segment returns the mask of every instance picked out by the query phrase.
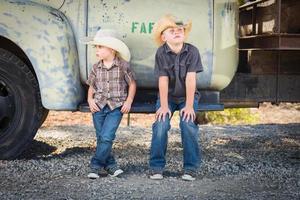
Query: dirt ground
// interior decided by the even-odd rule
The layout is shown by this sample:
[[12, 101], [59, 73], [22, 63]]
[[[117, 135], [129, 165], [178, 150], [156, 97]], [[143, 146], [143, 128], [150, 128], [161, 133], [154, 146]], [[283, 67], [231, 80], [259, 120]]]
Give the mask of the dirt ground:
[[[273, 105], [269, 103], [262, 103], [259, 108], [251, 108], [251, 112], [259, 115], [259, 120], [258, 124], [281, 124], [296, 123], [300, 123], [300, 104], [285, 103], [278, 105], [280, 106]], [[59, 112], [51, 111], [48, 116], [46, 120], [42, 126], [45, 127], [64, 125], [92, 125], [92, 118], [90, 113], [72, 112]], [[130, 125], [133, 126], [151, 127], [152, 124], [155, 118], [155, 114], [130, 114]], [[128, 121], [128, 115], [124, 115], [121, 125], [127, 126]], [[178, 127], [177, 119], [171, 121], [173, 127]], [[239, 123], [243, 125], [243, 122]]]
[[251, 112], [259, 114], [260, 120], [257, 124], [223, 125], [200, 125], [202, 153], [202, 164], [197, 176], [196, 181], [188, 182], [181, 180], [180, 176], [182, 172], [182, 150], [180, 132], [176, 119], [171, 120], [174, 127], [170, 130], [167, 157], [167, 163], [164, 181], [153, 181], [148, 178], [148, 162], [151, 139], [151, 125], [154, 119], [154, 114], [146, 114], [131, 115], [130, 122], [131, 126], [127, 126], [127, 116], [124, 116], [115, 141], [114, 150], [119, 165], [125, 172], [123, 176], [119, 178], [102, 177], [96, 180], [90, 180], [86, 177], [90, 159], [95, 149], [95, 135], [90, 113], [68, 112], [50, 112], [48, 118], [38, 132], [33, 143], [22, 155], [19, 159], [12, 161], [0, 161], [0, 193], [1, 199], [219, 199], [300, 199], [300, 104], [282, 104], [278, 106], [264, 104], [258, 109], [252, 109]]

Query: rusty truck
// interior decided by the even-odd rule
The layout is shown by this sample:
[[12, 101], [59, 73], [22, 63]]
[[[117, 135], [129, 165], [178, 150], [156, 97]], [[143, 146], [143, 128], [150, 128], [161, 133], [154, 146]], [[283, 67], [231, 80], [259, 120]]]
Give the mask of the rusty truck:
[[[58, 0], [54, 1], [42, 0], [0, 0], [0, 159], [12, 159], [17, 157], [33, 139], [36, 133], [46, 118], [49, 110], [66, 111], [89, 111], [86, 101], [87, 87], [85, 83], [92, 65], [96, 60], [93, 48], [79, 42], [81, 38], [94, 35], [100, 28], [116, 29], [130, 49], [132, 57], [131, 64], [137, 78], [138, 91], [131, 112], [135, 113], [140, 112], [148, 113], [155, 112], [154, 104], [157, 92], [157, 83], [154, 76], [154, 57], [157, 47], [154, 43], [151, 35], [154, 23], [162, 16], [168, 13], [173, 14], [185, 20], [192, 20], [194, 25], [187, 41], [199, 49], [204, 68], [203, 72], [197, 75], [197, 87], [202, 95], [200, 102], [200, 111], [223, 110], [224, 106], [220, 93], [230, 84], [234, 84], [228, 92], [224, 93], [227, 100], [237, 94], [234, 89], [240, 84], [237, 82], [231, 83], [237, 71], [239, 57], [238, 46], [239, 42], [238, 33], [238, 21], [239, 9], [238, 0], [167, 0], [163, 1], [153, 0], [77, 0]], [[247, 79], [240, 78], [236, 81], [242, 81]], [[243, 94], [239, 87], [239, 92]]]

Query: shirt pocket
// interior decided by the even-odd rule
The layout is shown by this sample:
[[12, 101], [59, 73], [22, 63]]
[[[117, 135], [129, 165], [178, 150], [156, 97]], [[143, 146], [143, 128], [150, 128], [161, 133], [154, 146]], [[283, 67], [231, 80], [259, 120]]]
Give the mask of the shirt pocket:
[[168, 73], [168, 76], [170, 80], [174, 80], [175, 78], [175, 65], [173, 64], [169, 65], [171, 66], [166, 66], [162, 68]]
[[103, 86], [103, 81], [102, 80], [97, 78], [95, 82], [95, 87], [96, 91], [94, 92], [98, 93], [102, 93], [103, 92], [104, 84]]
[[105, 73], [101, 71], [99, 71], [95, 80], [96, 92], [98, 93], [102, 93], [104, 89], [104, 84], [106, 77], [105, 78]]
[[122, 70], [118, 69], [116, 70], [112, 72], [111, 71], [111, 76], [109, 78], [110, 80], [108, 81], [111, 81], [115, 83], [119, 83], [123, 81], [125, 77], [124, 78], [124, 74]]
[[181, 80], [185, 80], [187, 72], [188, 63], [182, 62], [179, 64], [179, 76]]

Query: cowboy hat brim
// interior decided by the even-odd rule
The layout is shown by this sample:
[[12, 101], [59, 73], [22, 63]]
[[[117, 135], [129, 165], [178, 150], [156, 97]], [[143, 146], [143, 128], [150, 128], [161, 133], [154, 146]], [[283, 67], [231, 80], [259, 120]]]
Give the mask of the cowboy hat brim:
[[164, 42], [161, 37], [162, 32], [169, 28], [184, 27], [185, 36], [185, 40], [191, 30], [192, 26], [192, 22], [190, 21], [189, 21], [186, 23], [180, 22], [176, 22], [175, 17], [171, 15], [167, 15], [162, 18], [156, 23], [154, 24], [153, 31], [153, 38], [155, 42], [158, 46], [160, 46], [165, 43]]
[[99, 45], [107, 47], [112, 49], [118, 52], [119, 56], [126, 61], [129, 62], [131, 57], [130, 51], [126, 44], [122, 41], [114, 37], [106, 36], [104, 37], [97, 37], [93, 38], [89, 37], [86, 37], [81, 40], [82, 43], [89, 45]]

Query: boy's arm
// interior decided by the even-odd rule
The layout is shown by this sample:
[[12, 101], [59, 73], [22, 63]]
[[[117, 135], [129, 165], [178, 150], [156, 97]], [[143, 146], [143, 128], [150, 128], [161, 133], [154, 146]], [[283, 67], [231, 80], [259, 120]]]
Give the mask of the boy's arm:
[[98, 64], [94, 64], [92, 68], [89, 76], [87, 81], [86, 82], [88, 86], [89, 84], [88, 93], [87, 99], [89, 106], [90, 110], [93, 114], [94, 113], [98, 111], [100, 111], [100, 110], [96, 103], [95, 104], [94, 95], [94, 91], [95, 93], [93, 86], [95, 82], [96, 78], [96, 74], [94, 70], [97, 65]]
[[162, 55], [159, 50], [156, 52], [155, 59], [155, 74], [158, 78], [159, 95], [160, 99], [160, 107], [156, 112], [156, 120], [160, 121], [162, 119], [164, 122], [166, 117], [168, 113], [169, 114], [169, 118], [171, 118], [171, 112], [168, 106], [168, 90], [169, 80], [168, 73], [164, 67], [164, 66], [168, 65], [162, 61], [164, 60], [162, 56]]
[[89, 106], [92, 113], [94, 113], [98, 111], [100, 111], [100, 110], [96, 103], [95, 104], [95, 100], [93, 96], [94, 94], [94, 90], [92, 86], [89, 86], [88, 93], [88, 100], [87, 98]]
[[134, 80], [132, 80], [129, 85], [128, 97], [127, 97], [126, 101], [130, 103], [131, 105], [134, 99], [134, 97], [136, 93], [136, 81]]
[[133, 102], [136, 91], [136, 81], [133, 79], [132, 78], [129, 84], [128, 93], [128, 94], [127, 98], [122, 107], [121, 110], [122, 113], [128, 113], [130, 111], [132, 103]]
[[160, 121], [162, 119], [164, 122], [166, 117], [168, 113], [169, 115], [169, 119], [171, 116], [171, 112], [168, 106], [168, 88], [169, 80], [168, 76], [160, 76], [159, 79], [159, 89], [160, 103], [160, 107], [156, 112], [156, 120]]
[[189, 107], [193, 108], [194, 99], [196, 88], [196, 72], [188, 72], [186, 78], [186, 106]]
[[160, 101], [161, 107], [166, 108], [168, 108], [168, 86], [169, 80], [167, 76], [160, 76], [159, 79], [159, 89]]
[[185, 83], [186, 87], [186, 104], [184, 108], [180, 111], [181, 117], [183, 114], [183, 120], [189, 121], [190, 119], [193, 121], [195, 120], [196, 114], [195, 116], [195, 111], [193, 107], [194, 99], [196, 88], [196, 72], [188, 72], [187, 74]]

